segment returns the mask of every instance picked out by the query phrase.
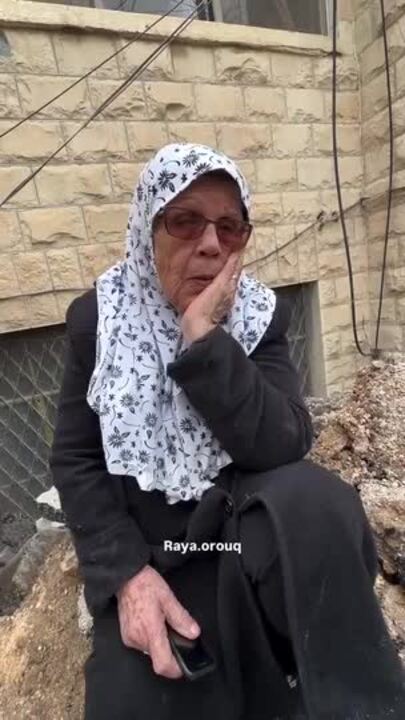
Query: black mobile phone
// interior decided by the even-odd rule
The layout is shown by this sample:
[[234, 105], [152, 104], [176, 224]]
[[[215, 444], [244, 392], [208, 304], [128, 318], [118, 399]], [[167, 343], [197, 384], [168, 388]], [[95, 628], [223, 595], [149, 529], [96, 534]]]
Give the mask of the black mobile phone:
[[170, 626], [166, 624], [170, 644], [172, 651], [185, 675], [190, 680], [195, 680], [215, 670], [216, 666], [216, 662], [208, 650], [199, 636], [195, 639], [189, 639], [179, 634]]

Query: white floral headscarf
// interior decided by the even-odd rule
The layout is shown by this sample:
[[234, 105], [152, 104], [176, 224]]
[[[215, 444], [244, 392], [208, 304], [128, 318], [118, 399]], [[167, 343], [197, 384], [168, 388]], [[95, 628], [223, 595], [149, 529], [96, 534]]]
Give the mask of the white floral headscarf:
[[[135, 190], [127, 230], [125, 259], [104, 272], [96, 281], [99, 319], [98, 319], [95, 369], [90, 380], [87, 397], [89, 405], [99, 416], [107, 469], [112, 474], [131, 475], [145, 492], [157, 489], [165, 493], [168, 504], [193, 498], [199, 500], [223, 467], [231, 463], [232, 459], [213, 435], [200, 413], [192, 406], [183, 390], [167, 375], [166, 368], [188, 346], [180, 331], [181, 316], [164, 295], [160, 285], [154, 259], [152, 236], [152, 221], [157, 212], [201, 175], [213, 170], [225, 170], [238, 184], [244, 205], [249, 213], [250, 201], [246, 180], [233, 162], [223, 154], [206, 146], [190, 144], [171, 144], [164, 147], [144, 167]], [[222, 327], [237, 340], [248, 355], [254, 350], [271, 322], [275, 306], [275, 293], [242, 271], [239, 281], [232, 310], [221, 323]]]

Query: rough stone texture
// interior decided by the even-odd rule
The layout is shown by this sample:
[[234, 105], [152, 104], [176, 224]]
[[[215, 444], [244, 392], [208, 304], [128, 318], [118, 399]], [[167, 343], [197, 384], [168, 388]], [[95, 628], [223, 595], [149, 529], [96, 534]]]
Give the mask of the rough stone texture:
[[[347, 267], [337, 209], [331, 138], [331, 39], [210, 23], [197, 23], [153, 61], [150, 67], [98, 118], [83, 131], [0, 214], [0, 252], [6, 253], [1, 272], [0, 331], [63, 321], [68, 302], [103, 269], [122, 257], [125, 225], [136, 178], [145, 161], [161, 146], [170, 141], [200, 142], [214, 146], [236, 158], [248, 178], [253, 194], [253, 216], [259, 227], [247, 251], [248, 271], [266, 283], [280, 285], [322, 281], [334, 283], [326, 304], [320, 287], [320, 327], [324, 334], [323, 347], [329, 391], [344, 388], [357, 365], [349, 342], [350, 326], [343, 325], [349, 305], [345, 282]], [[0, 57], [0, 132], [134, 38], [134, 31], [147, 23], [145, 16], [108, 15], [102, 11], [48, 5], [37, 9], [43, 26], [14, 27], [5, 31], [5, 52]], [[341, 178], [345, 208], [365, 195], [385, 192], [387, 185], [388, 131], [383, 57], [378, 6], [344, 0], [340, 4], [337, 112]], [[0, 197], [4, 195], [63, 142], [107, 96], [158, 47], [157, 37], [135, 42], [21, 128], [0, 139]], [[356, 275], [362, 277], [358, 292], [362, 319], [371, 301], [371, 322], [374, 326], [378, 265], [384, 234], [384, 218], [374, 226], [375, 211], [361, 208], [363, 225], [354, 221], [356, 209], [346, 215]], [[404, 1], [387, 2], [394, 99], [396, 185], [404, 184], [405, 156], [405, 114], [402, 101], [405, 94]], [[398, 201], [393, 208], [384, 324], [381, 336], [392, 347], [400, 348], [404, 313], [403, 267], [405, 260], [399, 239], [405, 235], [404, 204]], [[35, 273], [26, 260], [27, 278], [15, 270], [14, 253], [37, 256], [38, 251], [66, 252], [59, 272], [54, 259], [51, 275]], [[32, 304], [24, 296], [33, 287], [45, 288]], [[275, 242], [279, 253], [263, 261]], [[298, 235], [298, 239], [280, 251], [281, 246]], [[329, 324], [339, 315], [338, 329]], [[364, 281], [369, 273], [368, 298]]]

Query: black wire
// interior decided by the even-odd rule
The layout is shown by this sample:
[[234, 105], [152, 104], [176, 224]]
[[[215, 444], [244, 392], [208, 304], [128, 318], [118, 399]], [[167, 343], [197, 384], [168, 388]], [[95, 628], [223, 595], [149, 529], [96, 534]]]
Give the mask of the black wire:
[[385, 60], [386, 80], [388, 107], [389, 123], [389, 139], [390, 145], [389, 154], [390, 160], [389, 175], [388, 196], [386, 222], [381, 279], [378, 309], [374, 350], [373, 351], [374, 355], [378, 357], [379, 351], [378, 347], [384, 291], [385, 276], [389, 236], [392, 201], [394, 163], [394, 140], [393, 119], [392, 100], [389, 57], [386, 28], [384, 0], [380, 0], [382, 20], [382, 30], [384, 45]]
[[[181, 5], [185, 0], [179, 0], [175, 6], [159, 17], [142, 31], [137, 32], [133, 38], [116, 51], [102, 61], [63, 90], [39, 107], [34, 110], [22, 119], [6, 130], [0, 133], [0, 139], [4, 137], [32, 118], [76, 86], [91, 75], [96, 71], [125, 50], [148, 33], [152, 29]], [[115, 9], [118, 10], [121, 6]]]
[[[200, 5], [198, 5], [173, 32], [170, 36], [163, 41], [133, 73], [112, 93], [107, 98], [87, 120], [61, 145], [49, 156], [45, 160], [39, 167], [17, 185], [0, 203], [0, 208], [4, 205], [25, 186], [62, 150], [84, 129], [134, 81], [152, 61], [162, 53], [167, 46], [171, 44], [176, 37], [193, 21], [194, 17], [198, 12]], [[212, 2], [212, 0], [202, 0], [202, 2]]]
[[333, 41], [332, 64], [332, 123], [333, 145], [333, 154], [337, 194], [340, 218], [347, 261], [350, 292], [352, 326], [354, 339], [357, 350], [362, 356], [367, 357], [371, 355], [363, 350], [360, 344], [357, 329], [356, 308], [355, 303], [353, 274], [349, 244], [343, 206], [340, 179], [337, 143], [337, 117], [336, 106], [337, 84], [337, 0], [333, 0]]

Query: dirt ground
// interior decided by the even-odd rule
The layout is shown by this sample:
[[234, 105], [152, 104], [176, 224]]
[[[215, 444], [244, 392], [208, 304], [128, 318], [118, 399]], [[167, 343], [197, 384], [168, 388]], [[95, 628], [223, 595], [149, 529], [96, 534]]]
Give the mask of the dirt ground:
[[[68, 559], [71, 555], [70, 541], [66, 538], [53, 547], [32, 590], [12, 616], [0, 617], [0, 717], [9, 720], [82, 720], [84, 685], [82, 667], [90, 651], [90, 640], [79, 633], [77, 606], [80, 583], [77, 571]], [[346, 481], [356, 485], [367, 501], [379, 541], [379, 551], [383, 555], [392, 548], [388, 560], [392, 563], [404, 562], [403, 540], [405, 532], [404, 514], [397, 512], [405, 501], [405, 364], [376, 364], [359, 373], [352, 395], [344, 404], [328, 410], [317, 419], [317, 440], [311, 456], [322, 464], [339, 471]], [[375, 587], [392, 636], [405, 661], [405, 579], [396, 568], [384, 578], [380, 575]], [[379, 501], [373, 505], [373, 499], [377, 495]]]
[[83, 713], [83, 696], [84, 692], [83, 665], [90, 652], [90, 642], [79, 633], [77, 613], [77, 600], [80, 584], [76, 572], [66, 572], [65, 563], [69, 543], [66, 539], [52, 549], [31, 592], [13, 616], [0, 617], [0, 718], [11, 720], [81, 720]]

